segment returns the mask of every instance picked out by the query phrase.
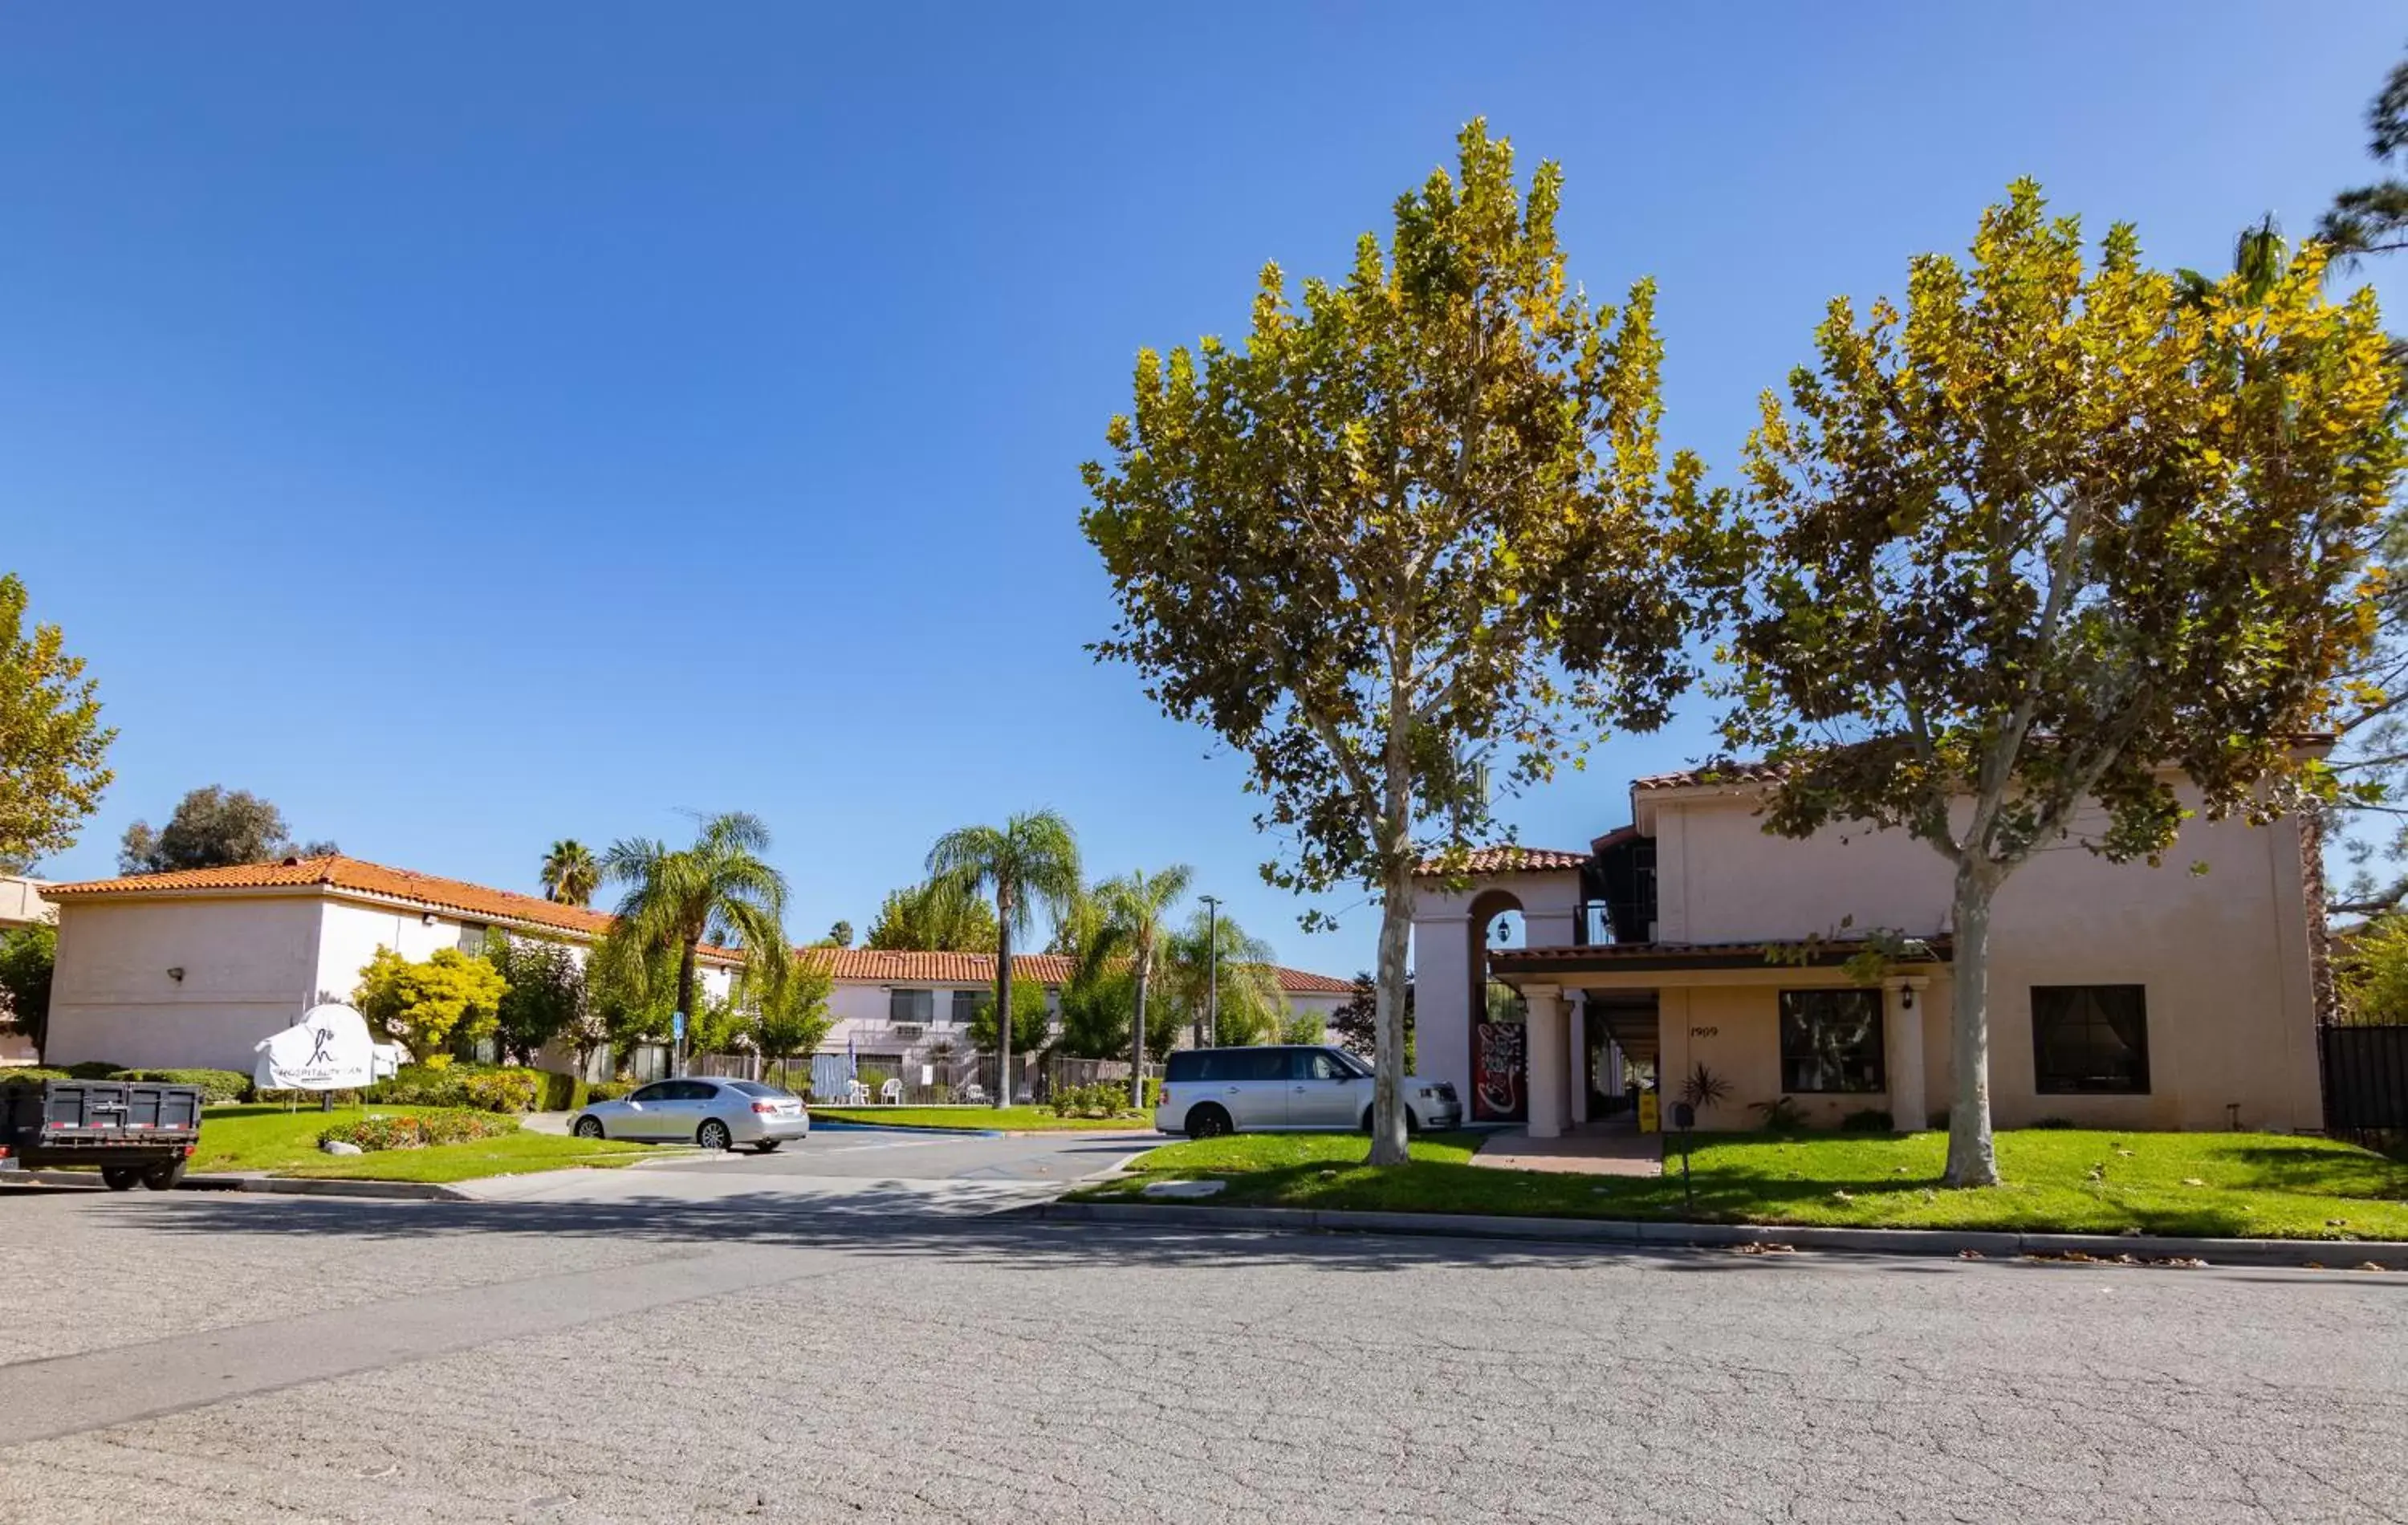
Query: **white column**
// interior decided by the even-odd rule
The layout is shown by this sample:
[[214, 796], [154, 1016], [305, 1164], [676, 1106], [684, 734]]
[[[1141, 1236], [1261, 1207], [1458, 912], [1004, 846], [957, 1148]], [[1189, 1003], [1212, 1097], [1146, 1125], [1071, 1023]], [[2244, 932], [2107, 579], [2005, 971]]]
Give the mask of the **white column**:
[[1561, 991], [1556, 985], [1531, 985], [1523, 988], [1527, 1007], [1527, 1133], [1533, 1139], [1561, 1137], [1567, 1122], [1566, 1092], [1568, 1041], [1567, 1021]]
[[1899, 1131], [1918, 1131], [1926, 1126], [1927, 1113], [1923, 1032], [1923, 991], [1928, 982], [1923, 977], [1896, 978], [1885, 982], [1884, 1019], [1889, 1106], [1894, 1128]]
[[1589, 1120], [1590, 1096], [1591, 1087], [1584, 1074], [1588, 1044], [1587, 1021], [1587, 1003], [1584, 996], [1570, 1012], [1567, 1077], [1568, 1096], [1568, 1115], [1573, 1124], [1582, 1124]]

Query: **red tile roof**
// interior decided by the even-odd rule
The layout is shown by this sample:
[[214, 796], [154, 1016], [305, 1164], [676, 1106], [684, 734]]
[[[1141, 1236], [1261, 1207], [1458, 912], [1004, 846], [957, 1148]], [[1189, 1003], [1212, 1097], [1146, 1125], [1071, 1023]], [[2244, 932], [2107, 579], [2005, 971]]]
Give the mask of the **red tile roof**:
[[[1554, 871], [1578, 869], [1589, 861], [1589, 853], [1524, 847], [1512, 843], [1471, 849], [1454, 871], [1474, 875], [1513, 872]], [[1432, 878], [1449, 870], [1442, 869], [1438, 859], [1429, 859], [1417, 866], [1417, 875]]]
[[[313, 887], [395, 899], [472, 918], [528, 925], [592, 937], [607, 934], [616, 919], [608, 913], [337, 856], [330, 856], [49, 885], [42, 891], [45, 899], [66, 899]], [[798, 950], [806, 957], [832, 961], [835, 978], [858, 982], [983, 985], [995, 980], [995, 956], [977, 953], [816, 948]], [[1065, 955], [1015, 954], [1014, 976], [1054, 985], [1068, 981], [1074, 962]], [[1349, 994], [1349, 981], [1280, 967], [1281, 987], [1289, 994]], [[735, 963], [742, 957], [738, 951], [705, 948], [704, 957]]]
[[[616, 920], [609, 913], [338, 856], [329, 856], [55, 885], [43, 891], [47, 899], [64, 900], [152, 895], [313, 887], [390, 899], [472, 918], [523, 924], [591, 937], [605, 935]], [[715, 948], [703, 950], [705, 957], [734, 961], [741, 955]]]
[[[1555, 968], [1600, 968], [1620, 964], [1641, 969], [1784, 967], [1827, 967], [1840, 964], [1871, 945], [1864, 938], [1829, 938], [1813, 942], [1756, 940], [1703, 942], [1627, 942], [1495, 950], [1489, 956], [1490, 969], [1498, 973], [1543, 974]], [[1900, 966], [1949, 961], [1953, 952], [1953, 937], [1942, 932], [1919, 939], [1928, 951], [1894, 955], [1893, 961]]]
[[[996, 979], [995, 957], [989, 953], [820, 947], [799, 950], [800, 956], [823, 963], [836, 979], [862, 983], [985, 985]], [[1068, 956], [1049, 954], [1014, 954], [1013, 977], [1053, 985], [1068, 982], [1075, 963]], [[1289, 994], [1352, 994], [1351, 981], [1275, 966], [1283, 990]]]
[[1790, 765], [1761, 760], [1716, 759], [1692, 769], [1633, 779], [1633, 790], [1649, 791], [1779, 782]]

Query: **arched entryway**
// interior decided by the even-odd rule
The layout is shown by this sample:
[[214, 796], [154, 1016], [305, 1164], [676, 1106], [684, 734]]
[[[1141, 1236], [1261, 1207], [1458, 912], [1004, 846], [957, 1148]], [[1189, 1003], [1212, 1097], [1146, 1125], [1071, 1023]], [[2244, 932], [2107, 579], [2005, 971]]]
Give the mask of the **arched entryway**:
[[1478, 1121], [1523, 1121], [1527, 1115], [1527, 1033], [1526, 1006], [1517, 991], [1490, 975], [1491, 954], [1527, 945], [1522, 902], [1509, 891], [1490, 888], [1474, 897], [1467, 919], [1468, 1010], [1471, 1017], [1472, 1078], [1469, 1116]]

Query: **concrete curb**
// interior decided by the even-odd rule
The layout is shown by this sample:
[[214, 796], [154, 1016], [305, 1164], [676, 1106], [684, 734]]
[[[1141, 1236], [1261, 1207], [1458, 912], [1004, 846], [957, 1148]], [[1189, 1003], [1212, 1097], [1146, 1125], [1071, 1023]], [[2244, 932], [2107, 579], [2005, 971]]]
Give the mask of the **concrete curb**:
[[2253, 1240], [1969, 1230], [1908, 1230], [1517, 1217], [1497, 1216], [1054, 1201], [1017, 1210], [1017, 1216], [1055, 1221], [1152, 1225], [1254, 1231], [1347, 1232], [1538, 1241], [1631, 1247], [1733, 1247], [1763, 1244], [1847, 1253], [1985, 1259], [2084, 1256], [2111, 1260], [2123, 1255], [2147, 1260], [2196, 1259], [2217, 1265], [2296, 1266], [2375, 1263], [2388, 1270], [2408, 1270], [2408, 1241]]
[[[186, 1175], [177, 1189], [198, 1191], [236, 1191], [269, 1194], [368, 1198], [394, 1200], [470, 1201], [480, 1200], [442, 1184], [344, 1178], [281, 1177], [224, 1173]], [[22, 1179], [43, 1185], [107, 1189], [98, 1175], [88, 1171], [34, 1170], [17, 1173]]]

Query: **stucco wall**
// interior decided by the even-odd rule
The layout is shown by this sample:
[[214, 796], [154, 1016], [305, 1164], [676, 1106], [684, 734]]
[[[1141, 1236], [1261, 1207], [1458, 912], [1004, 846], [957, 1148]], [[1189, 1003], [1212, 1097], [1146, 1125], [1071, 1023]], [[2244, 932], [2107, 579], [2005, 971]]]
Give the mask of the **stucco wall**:
[[[2299, 824], [2288, 820], [2259, 827], [2238, 819], [2188, 821], [2161, 866], [2111, 863], [2073, 845], [2037, 854], [1999, 892], [1993, 914], [1989, 1000], [1994, 1115], [2005, 1127], [2054, 1116], [2105, 1127], [2225, 1128], [2233, 1102], [2244, 1128], [2312, 1128], [2321, 1124]], [[1721, 798], [1658, 813], [1661, 899], [1692, 942], [1831, 934], [1850, 915], [1856, 930], [1884, 926], [1919, 934], [1944, 929], [1949, 920], [1951, 869], [1941, 856], [1901, 832], [1831, 829], [1801, 842], [1764, 836], [1746, 800]], [[2036, 985], [2135, 984], [2144, 985], [2151, 1090], [2145, 1097], [2035, 1094], [2029, 991]], [[1931, 1033], [1932, 1108], [1945, 1104], [1947, 1034]], [[1777, 1041], [1756, 1044], [1777, 1066]]]
[[132, 902], [70, 901], [61, 905], [59, 957], [53, 989], [48, 1060], [58, 1065], [108, 1059], [131, 1067], [213, 1067], [250, 1072], [257, 1042], [297, 1019], [317, 989], [318, 934], [323, 901], [310, 896], [231, 899], [176, 899]]
[[1581, 893], [1576, 871], [1502, 874], [1457, 892], [1421, 887], [1416, 892], [1412, 962], [1414, 989], [1415, 1068], [1423, 1076], [1451, 1081], [1465, 1099], [1473, 1095], [1471, 1028], [1476, 1006], [1471, 992], [1484, 955], [1486, 929], [1470, 919], [1474, 902], [1503, 894], [1516, 903], [1523, 913], [1526, 946], [1565, 946], [1573, 942]]

